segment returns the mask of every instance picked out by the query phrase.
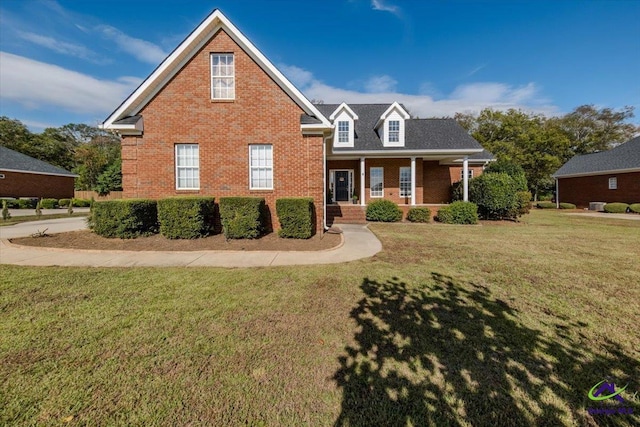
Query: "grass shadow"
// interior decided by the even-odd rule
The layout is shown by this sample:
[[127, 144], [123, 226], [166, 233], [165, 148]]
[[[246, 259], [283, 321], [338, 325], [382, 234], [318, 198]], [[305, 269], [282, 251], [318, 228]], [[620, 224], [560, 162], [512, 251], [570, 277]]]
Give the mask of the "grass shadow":
[[340, 367], [333, 377], [343, 393], [342, 408], [334, 426], [370, 426], [445, 425], [454, 426], [605, 425], [618, 426], [635, 425], [640, 421], [638, 397], [627, 394], [624, 406], [633, 408], [633, 415], [591, 415], [586, 408], [618, 407], [612, 402], [593, 402], [586, 397], [589, 389], [604, 378], [610, 377], [623, 384], [636, 382], [640, 376], [640, 363], [617, 350], [615, 343], [607, 342], [599, 349], [581, 348], [579, 340], [579, 331], [585, 323], [575, 322], [568, 327], [578, 333], [571, 335], [560, 327], [553, 336], [525, 326], [516, 311], [505, 302], [492, 297], [488, 288], [433, 272], [428, 282], [411, 285], [395, 277], [382, 282], [365, 278], [360, 285], [364, 295], [350, 314], [358, 327], [353, 342], [339, 358]]

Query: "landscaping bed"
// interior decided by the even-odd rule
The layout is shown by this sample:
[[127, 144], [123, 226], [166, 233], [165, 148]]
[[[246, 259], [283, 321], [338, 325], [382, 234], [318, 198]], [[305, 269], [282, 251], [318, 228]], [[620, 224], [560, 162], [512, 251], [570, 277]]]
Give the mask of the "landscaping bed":
[[75, 249], [148, 251], [198, 251], [207, 250], [270, 251], [312, 251], [325, 250], [337, 247], [341, 242], [341, 235], [337, 234], [316, 235], [309, 239], [287, 239], [278, 237], [276, 233], [271, 233], [256, 239], [246, 239], [228, 240], [221, 234], [195, 239], [168, 239], [160, 235], [155, 235], [133, 239], [106, 238], [99, 236], [88, 230], [78, 231], [54, 234], [39, 238], [29, 237], [11, 239], [12, 243], [29, 246]]

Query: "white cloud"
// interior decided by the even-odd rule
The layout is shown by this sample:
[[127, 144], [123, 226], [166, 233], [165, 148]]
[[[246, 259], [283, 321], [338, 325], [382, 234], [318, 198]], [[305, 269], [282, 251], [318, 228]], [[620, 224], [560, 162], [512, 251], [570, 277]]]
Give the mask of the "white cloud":
[[[423, 118], [453, 116], [456, 112], [467, 113], [476, 113], [485, 108], [493, 108], [499, 110], [505, 110], [512, 108], [539, 113], [550, 114], [557, 113], [558, 109], [545, 98], [540, 95], [538, 87], [534, 83], [530, 83], [520, 86], [514, 86], [502, 83], [472, 83], [458, 86], [451, 94], [437, 99], [428, 94], [408, 94], [395, 91], [395, 79], [394, 85], [385, 87], [390, 90], [375, 92], [361, 92], [330, 86], [314, 78], [311, 73], [298, 67], [290, 67], [295, 69], [297, 74], [305, 76], [305, 84], [299, 87], [308, 99], [321, 100], [327, 104], [352, 103], [390, 103], [396, 101], [404, 104], [414, 116]], [[431, 93], [435, 92], [430, 84]]]
[[0, 99], [19, 103], [27, 108], [36, 109], [54, 106], [74, 113], [108, 114], [126, 98], [137, 86], [141, 80], [133, 77], [123, 77], [115, 81], [97, 79], [87, 75], [50, 64], [37, 61], [24, 57], [0, 51], [0, 63], [2, 63], [2, 73], [0, 73]]
[[99, 59], [97, 54], [89, 49], [82, 45], [57, 40], [52, 37], [45, 36], [31, 32], [18, 31], [18, 35], [23, 39], [40, 46], [44, 47], [61, 54], [72, 56], [98, 63], [106, 63], [108, 60]]
[[377, 93], [394, 92], [397, 84], [397, 81], [390, 76], [386, 75], [381, 75], [379, 76], [374, 76], [369, 79], [365, 83], [364, 87], [366, 92], [371, 93]]
[[296, 66], [283, 64], [279, 64], [278, 67], [281, 72], [296, 86], [300, 88], [307, 85], [312, 82], [313, 76], [311, 72]]
[[400, 10], [398, 6], [385, 4], [386, 3], [382, 0], [371, 0], [371, 5], [373, 9], [373, 10], [390, 12], [390, 13], [394, 14], [398, 14]]
[[140, 61], [156, 65], [163, 61], [167, 55], [160, 47], [150, 42], [129, 36], [116, 28], [108, 25], [101, 25], [95, 28], [106, 38], [115, 42], [119, 49], [131, 55]]

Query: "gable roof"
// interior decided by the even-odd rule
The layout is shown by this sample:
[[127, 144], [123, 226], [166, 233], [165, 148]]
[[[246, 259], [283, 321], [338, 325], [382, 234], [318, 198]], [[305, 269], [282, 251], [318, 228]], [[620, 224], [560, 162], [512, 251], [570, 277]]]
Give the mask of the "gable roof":
[[640, 171], [640, 135], [610, 150], [596, 153], [575, 156], [562, 166], [553, 176], [557, 178], [568, 177], [595, 175], [620, 172], [625, 172]]
[[224, 30], [282, 89], [307, 115], [318, 118], [320, 124], [306, 123], [301, 123], [302, 129], [331, 129], [331, 124], [317, 109], [229, 20], [220, 10], [214, 9], [212, 13], [195, 29], [188, 36], [178, 47], [171, 52], [168, 56], [108, 118], [102, 123], [101, 128], [121, 130], [122, 120], [138, 114], [151, 100], [219, 30]]
[[[354, 128], [355, 132], [354, 147], [333, 147], [333, 153], [343, 153], [365, 151], [379, 151], [383, 152], [404, 151], [438, 151], [478, 153], [483, 151], [482, 146], [473, 138], [453, 119], [409, 119], [405, 121], [405, 145], [398, 147], [385, 146], [374, 128], [382, 116], [394, 104], [349, 104], [350, 108], [358, 115], [359, 119], [355, 121]], [[335, 104], [318, 104], [317, 107], [325, 116], [329, 116], [339, 106]]]
[[60, 168], [52, 165], [48, 163], [7, 148], [0, 145], [0, 170], [10, 172], [17, 172], [38, 174], [62, 176], [76, 177], [79, 176]]

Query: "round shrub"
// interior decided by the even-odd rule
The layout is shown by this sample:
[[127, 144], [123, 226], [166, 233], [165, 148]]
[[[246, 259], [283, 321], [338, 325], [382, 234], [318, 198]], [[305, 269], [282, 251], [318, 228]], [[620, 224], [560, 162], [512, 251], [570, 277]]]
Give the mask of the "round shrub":
[[556, 203], [552, 202], [548, 202], [544, 201], [545, 202], [538, 202], [535, 206], [539, 209], [556, 209]]
[[629, 207], [629, 205], [625, 203], [606, 203], [604, 207], [604, 211], [608, 213], [626, 213]]
[[436, 219], [437, 221], [448, 224], [476, 224], [478, 221], [478, 206], [471, 202], [456, 201], [445, 207], [441, 208], [438, 212]]
[[629, 210], [632, 212], [636, 213], [640, 213], [640, 203], [634, 203], [629, 206]]
[[49, 198], [45, 198], [41, 200], [41, 207], [45, 209], [54, 209], [58, 207], [58, 201], [57, 199]]
[[17, 208], [22, 209], [35, 209], [37, 204], [37, 199], [18, 199], [17, 202]]
[[73, 207], [90, 207], [91, 201], [86, 199], [74, 199], [76, 198], [72, 199]]
[[411, 222], [415, 222], [426, 223], [430, 222], [431, 216], [431, 212], [429, 208], [423, 207], [419, 207], [415, 208], [410, 208], [407, 215], [407, 220]]
[[68, 207], [71, 202], [71, 199], [65, 198], [61, 199], [59, 199], [58, 204], [59, 207]]
[[528, 190], [528, 184], [527, 180], [526, 175], [523, 169], [520, 165], [503, 160], [499, 160], [491, 163], [485, 168], [483, 174], [490, 173], [505, 173], [511, 177], [514, 181], [518, 190], [518, 191], [527, 192]]
[[560, 203], [559, 206], [560, 209], [576, 209], [576, 205], [571, 203], [563, 202], [564, 203]]
[[366, 214], [366, 219], [369, 221], [392, 222], [396, 222], [402, 220], [402, 211], [397, 204], [391, 201], [382, 199], [371, 202], [367, 207]]
[[528, 191], [517, 191], [517, 197], [518, 203], [517, 210], [518, 217], [529, 213], [531, 206], [531, 200], [532, 194]]
[[469, 200], [477, 205], [479, 217], [485, 219], [498, 219], [517, 218], [519, 209], [519, 200], [517, 195], [518, 189], [518, 185], [507, 173], [485, 173], [476, 178], [472, 179], [469, 186]]

